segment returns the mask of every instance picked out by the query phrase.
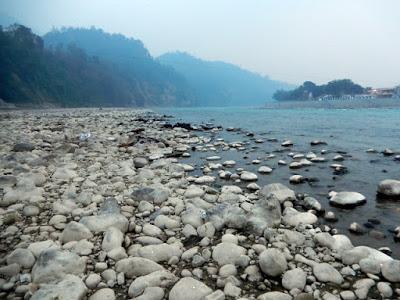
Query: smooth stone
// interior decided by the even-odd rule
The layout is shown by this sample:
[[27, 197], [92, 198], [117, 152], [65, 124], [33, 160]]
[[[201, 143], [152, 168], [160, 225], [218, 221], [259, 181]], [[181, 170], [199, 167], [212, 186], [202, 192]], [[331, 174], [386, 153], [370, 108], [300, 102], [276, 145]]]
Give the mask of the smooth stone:
[[133, 278], [142, 276], [147, 275], [156, 271], [164, 270], [164, 267], [153, 261], [152, 260], [140, 257], [131, 257], [125, 258], [120, 260], [116, 263], [115, 268], [118, 273], [120, 272], [124, 273], [127, 278]]
[[85, 285], [80, 278], [74, 275], [66, 275], [64, 279], [58, 283], [50, 284], [42, 284], [39, 290], [34, 293], [30, 300], [49, 300], [60, 299], [77, 300], [81, 300], [85, 297], [87, 290]]
[[26, 268], [30, 269], [34, 264], [35, 262], [35, 258], [31, 251], [21, 248], [17, 248], [7, 256], [7, 264], [11, 264], [16, 263], [22, 267], [22, 268]]
[[116, 298], [114, 290], [110, 288], [103, 288], [98, 290], [95, 293], [89, 297], [89, 300], [115, 300]]
[[333, 283], [339, 285], [343, 282], [343, 278], [339, 271], [338, 271], [328, 263], [318, 263], [313, 266], [313, 273], [319, 281], [324, 282], [328, 282]]
[[246, 249], [233, 243], [227, 242], [222, 242], [217, 245], [214, 249], [212, 253], [212, 258], [221, 266], [228, 264], [232, 264], [235, 265], [237, 264], [239, 260], [241, 255], [245, 255], [246, 253]]
[[300, 224], [313, 224], [317, 222], [318, 220], [317, 216], [310, 212], [300, 212], [295, 209], [291, 207], [286, 207], [284, 211], [282, 220], [284, 224], [295, 227], [299, 225]]
[[156, 271], [146, 275], [138, 277], [130, 284], [128, 291], [128, 295], [131, 297], [136, 297], [140, 295], [144, 292], [146, 288], [151, 287], [161, 287], [165, 288], [170, 286], [176, 282], [178, 278], [170, 272], [166, 270], [159, 270], [161, 271]]
[[245, 171], [243, 171], [240, 175], [240, 179], [243, 181], [256, 181], [258, 178], [259, 177], [255, 174], [251, 172]]
[[346, 192], [341, 192], [337, 193], [330, 199], [330, 203], [333, 205], [344, 207], [351, 207], [356, 206], [362, 204], [366, 202], [366, 197], [361, 194], [357, 192], [348, 192], [344, 191]]
[[273, 183], [267, 185], [262, 188], [261, 193], [263, 195], [267, 197], [270, 197], [270, 195], [274, 195], [278, 200], [281, 204], [282, 203], [286, 201], [291, 201], [296, 200], [295, 192], [284, 185], [279, 183]]
[[38, 283], [46, 283], [62, 279], [68, 274], [79, 275], [83, 273], [86, 267], [85, 260], [81, 258], [76, 254], [68, 251], [63, 251], [52, 249], [42, 251], [38, 258], [32, 270], [33, 282]]
[[381, 181], [378, 186], [378, 194], [382, 195], [386, 197], [393, 198], [400, 198], [400, 180], [388, 179]]
[[93, 235], [89, 229], [84, 225], [80, 223], [74, 221], [70, 221], [65, 227], [60, 238], [62, 243], [67, 243], [71, 241], [78, 241], [84, 239], [90, 239], [94, 236]]
[[398, 260], [389, 260], [382, 263], [381, 268], [382, 274], [385, 279], [391, 282], [397, 283], [400, 282], [400, 261]]
[[193, 278], [189, 277], [184, 277], [186, 278], [182, 278], [174, 285], [169, 294], [169, 300], [200, 300], [204, 297], [212, 293], [212, 289], [203, 283]]
[[282, 285], [285, 289], [289, 291], [295, 288], [299, 289], [300, 291], [304, 289], [306, 282], [306, 274], [303, 270], [299, 268], [295, 268], [284, 273], [282, 279]]
[[178, 245], [173, 245], [162, 243], [164, 244], [152, 245], [148, 245], [141, 248], [138, 251], [139, 256], [149, 259], [155, 262], [168, 262], [172, 257], [177, 256], [175, 257], [180, 257], [182, 253], [182, 251]]
[[164, 290], [160, 287], [148, 287], [144, 290], [143, 294], [138, 297], [134, 298], [137, 300], [162, 300], [164, 297]]
[[278, 276], [282, 274], [287, 270], [287, 262], [285, 257], [281, 251], [277, 249], [273, 248], [271, 248], [262, 252], [259, 257], [259, 264], [262, 271], [266, 274], [273, 277]]
[[256, 298], [258, 299], [256, 300], [290, 300], [294, 298], [288, 294], [287, 294], [280, 292], [276, 292], [277, 291], [273, 292], [269, 292], [262, 294]]

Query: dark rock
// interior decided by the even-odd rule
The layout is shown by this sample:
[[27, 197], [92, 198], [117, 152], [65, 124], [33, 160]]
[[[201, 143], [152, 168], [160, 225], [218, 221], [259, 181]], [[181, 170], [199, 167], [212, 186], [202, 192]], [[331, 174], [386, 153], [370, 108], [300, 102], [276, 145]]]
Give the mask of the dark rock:
[[12, 151], [17, 152], [29, 152], [35, 149], [34, 145], [33, 145], [29, 143], [19, 143], [15, 144], [12, 150]]

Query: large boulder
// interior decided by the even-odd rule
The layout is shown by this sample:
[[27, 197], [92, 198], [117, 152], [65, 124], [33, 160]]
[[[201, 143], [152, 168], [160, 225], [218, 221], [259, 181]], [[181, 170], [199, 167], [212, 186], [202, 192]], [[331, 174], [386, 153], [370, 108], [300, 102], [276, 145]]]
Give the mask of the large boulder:
[[268, 227], [278, 226], [281, 221], [281, 208], [280, 203], [277, 197], [272, 194], [266, 195], [268, 196], [263, 196], [253, 205], [252, 209], [248, 218], [248, 225], [255, 233], [259, 235]]
[[287, 268], [287, 262], [283, 252], [275, 248], [270, 248], [266, 250], [265, 250], [260, 254], [259, 259], [259, 264], [262, 271], [266, 274], [273, 277], [281, 275]]
[[288, 294], [282, 293], [283, 292], [272, 291], [274, 292], [269, 292], [262, 294], [256, 298], [258, 299], [256, 300], [291, 300], [292, 298], [292, 296]]
[[32, 270], [33, 282], [38, 283], [48, 283], [54, 281], [63, 279], [67, 274], [79, 275], [83, 273], [86, 267], [85, 260], [74, 253], [67, 251], [61, 251], [53, 249], [49, 249], [42, 252], [36, 262]]
[[391, 282], [399, 283], [400, 281], [400, 261], [398, 260], [389, 260], [382, 263], [381, 269], [383, 277], [387, 280]]
[[389, 198], [400, 199], [400, 180], [388, 179], [381, 181], [378, 186], [378, 195], [381, 196]]
[[34, 293], [30, 300], [52, 300], [57, 299], [80, 300], [84, 298], [86, 294], [87, 290], [86, 286], [78, 276], [72, 275], [66, 275], [64, 279], [58, 283], [48, 284], [42, 284], [39, 290]]
[[204, 297], [211, 293], [212, 293], [212, 289], [203, 283], [193, 278], [189, 277], [186, 277], [181, 279], [174, 285], [169, 294], [169, 300], [185, 300], [189, 299], [194, 300], [200, 300]]
[[330, 203], [335, 206], [344, 207], [353, 207], [359, 205], [360, 205], [366, 202], [366, 200], [365, 196], [357, 192], [351, 192], [343, 191], [345, 192], [340, 192], [333, 195], [330, 200]]
[[280, 183], [273, 183], [267, 185], [263, 187], [261, 191], [261, 195], [268, 197], [273, 194], [279, 202], [282, 203], [286, 201], [291, 201], [296, 200], [295, 192], [284, 185]]

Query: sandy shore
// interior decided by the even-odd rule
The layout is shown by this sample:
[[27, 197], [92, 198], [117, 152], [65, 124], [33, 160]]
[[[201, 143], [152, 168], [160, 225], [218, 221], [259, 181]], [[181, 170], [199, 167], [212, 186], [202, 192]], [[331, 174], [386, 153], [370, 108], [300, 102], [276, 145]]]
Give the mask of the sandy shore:
[[[313, 195], [302, 195], [280, 183], [273, 183], [262, 187], [257, 185], [258, 177], [273, 171], [264, 165], [255, 174], [233, 161], [221, 161], [218, 152], [247, 148], [246, 144], [225, 142], [217, 137], [222, 128], [198, 128], [188, 124], [169, 124], [167, 119], [148, 111], [84, 109], [80, 110], [18, 111], [0, 113], [1, 188], [0, 215], [1, 234], [0, 255], [0, 299], [82, 299], [101, 300], [124, 299], [173, 300], [202, 299], [257, 299], [261, 300], [312, 299], [397, 299], [400, 295], [400, 261], [392, 258], [390, 249], [375, 249], [364, 246], [354, 247], [347, 236], [338, 233], [334, 226], [320, 225], [320, 218], [335, 220], [334, 213], [325, 210]], [[202, 176], [191, 175], [197, 166], [182, 163], [179, 158], [191, 156], [192, 151], [215, 151], [202, 163]], [[331, 201], [338, 205], [359, 205], [365, 200], [360, 193], [350, 192], [348, 194], [332, 193]], [[378, 188], [380, 193], [392, 197], [400, 197], [400, 181], [384, 181]], [[287, 166], [295, 168], [324, 158], [310, 155], [297, 158]], [[209, 173], [218, 169], [218, 177], [227, 179], [227, 184], [219, 188], [213, 186], [216, 178]], [[335, 168], [340, 173], [343, 169], [338, 158]], [[300, 182], [304, 179], [294, 175], [290, 182]], [[291, 141], [284, 141], [281, 147], [291, 147]], [[203, 131], [216, 133], [213, 138]]]

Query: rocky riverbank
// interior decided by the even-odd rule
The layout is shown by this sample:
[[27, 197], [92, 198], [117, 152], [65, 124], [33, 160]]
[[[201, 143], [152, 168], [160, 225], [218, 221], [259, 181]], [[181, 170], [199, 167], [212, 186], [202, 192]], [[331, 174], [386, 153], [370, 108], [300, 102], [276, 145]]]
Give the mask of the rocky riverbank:
[[[300, 194], [280, 183], [272, 183], [262, 187], [257, 185], [258, 178], [274, 171], [271, 167], [261, 165], [256, 174], [232, 161], [221, 161], [219, 153], [223, 151], [244, 151], [250, 146], [241, 142], [229, 143], [218, 137], [218, 132], [225, 130], [233, 132], [237, 129], [185, 124], [170, 124], [167, 118], [145, 111], [100, 110], [10, 111], [0, 114], [1, 187], [0, 216], [1, 231], [0, 260], [0, 299], [108, 299], [167, 299], [172, 300], [201, 299], [283, 299], [397, 299], [400, 295], [400, 261], [393, 259], [389, 248], [377, 250], [366, 246], [354, 246], [347, 236], [340, 234], [332, 225], [322, 224], [321, 220], [335, 220], [335, 215], [321, 204], [313, 195]], [[366, 201], [360, 191], [330, 193], [331, 204], [342, 206], [361, 205]], [[280, 165], [295, 169], [323, 161], [324, 156], [292, 154], [292, 162], [279, 160]], [[394, 199], [400, 196], [399, 180], [388, 180], [376, 187], [379, 194]], [[197, 166], [183, 163], [181, 159], [205, 151], [215, 152]], [[337, 156], [332, 168], [337, 175], [347, 171]], [[293, 175], [289, 182], [300, 183], [307, 179]], [[280, 144], [285, 149], [294, 145], [287, 139]], [[213, 184], [220, 178], [225, 179], [223, 187]], [[324, 141], [312, 141], [316, 146]]]

